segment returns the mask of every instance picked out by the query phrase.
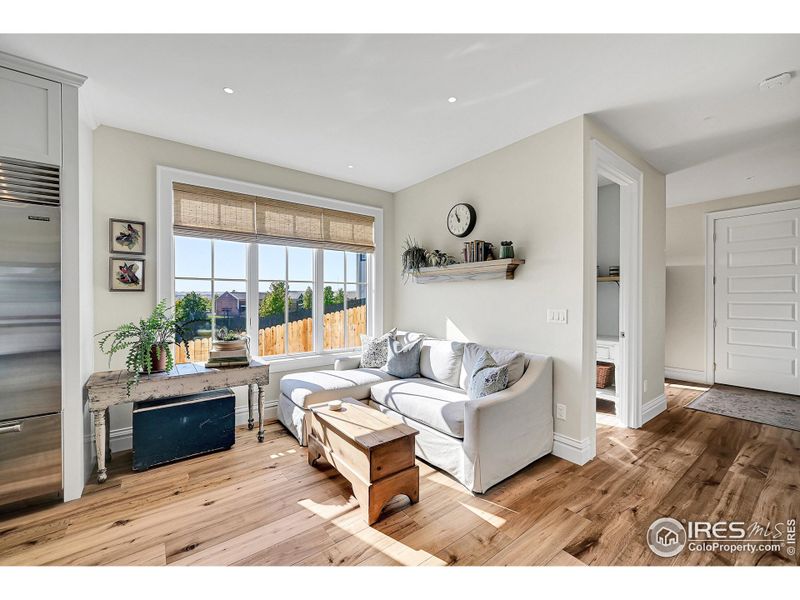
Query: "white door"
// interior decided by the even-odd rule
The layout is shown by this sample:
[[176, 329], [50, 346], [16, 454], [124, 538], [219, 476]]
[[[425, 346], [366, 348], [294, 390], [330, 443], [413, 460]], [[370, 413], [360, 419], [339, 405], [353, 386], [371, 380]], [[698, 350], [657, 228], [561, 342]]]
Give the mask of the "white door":
[[800, 394], [798, 338], [798, 306], [800, 299], [798, 286], [800, 242], [800, 208], [719, 219], [715, 221], [715, 342], [715, 382], [785, 393]]
[[0, 67], [0, 149], [0, 156], [23, 159], [40, 163], [60, 165], [61, 161], [61, 87], [59, 83]]

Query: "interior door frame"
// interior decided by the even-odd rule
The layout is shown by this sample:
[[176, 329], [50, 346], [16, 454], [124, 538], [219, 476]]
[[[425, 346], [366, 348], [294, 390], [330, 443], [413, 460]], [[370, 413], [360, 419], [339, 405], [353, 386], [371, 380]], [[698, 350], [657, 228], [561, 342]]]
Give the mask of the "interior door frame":
[[714, 236], [716, 221], [726, 218], [778, 212], [800, 208], [800, 199], [791, 200], [710, 212], [705, 215], [705, 322], [706, 327], [705, 336], [705, 383], [712, 386], [715, 382], [715, 362], [716, 358], [715, 347], [715, 272], [716, 268], [715, 259], [715, 240]]
[[[587, 241], [589, 245], [589, 265], [597, 264], [597, 234], [598, 183], [600, 175], [620, 186], [620, 265], [622, 281], [620, 288], [620, 331], [625, 333], [625, 337], [620, 339], [621, 376], [617, 377], [619, 399], [617, 403], [617, 419], [622, 427], [639, 428], [642, 424], [643, 373], [642, 360], [642, 289], [643, 173], [597, 140], [592, 140], [592, 161], [590, 210], [592, 222], [592, 239]], [[589, 290], [591, 313], [589, 321], [592, 359], [591, 364], [596, 363], [597, 323], [597, 292], [596, 271], [592, 265], [591, 283]], [[593, 385], [588, 412], [591, 419], [591, 431], [595, 432], [596, 397]]]

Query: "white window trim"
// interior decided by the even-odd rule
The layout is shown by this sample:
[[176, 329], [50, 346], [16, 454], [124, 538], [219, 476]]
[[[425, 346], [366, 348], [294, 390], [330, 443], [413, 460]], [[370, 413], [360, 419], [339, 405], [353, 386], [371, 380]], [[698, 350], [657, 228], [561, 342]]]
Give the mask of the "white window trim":
[[[383, 209], [325, 197], [318, 196], [200, 173], [156, 165], [156, 196], [157, 204], [156, 227], [156, 291], [158, 300], [166, 298], [171, 307], [175, 303], [174, 284], [173, 186], [177, 182], [232, 192], [272, 198], [305, 205], [367, 215], [374, 218], [375, 253], [368, 255], [368, 299], [367, 334], [372, 335], [383, 327], [384, 280], [383, 275]], [[357, 354], [354, 350], [323, 351], [319, 350], [314, 353], [295, 356], [281, 356], [269, 361], [273, 369], [277, 372], [330, 364], [337, 358]], [[250, 296], [258, 297], [258, 279], [254, 260], [248, 260], [248, 305], [250, 305]], [[252, 336], [257, 327], [257, 318], [249, 323], [248, 332]], [[318, 251], [316, 268], [321, 268], [322, 253]], [[315, 302], [322, 303], [322, 293], [315, 293]], [[321, 337], [321, 327], [315, 327], [315, 335]], [[322, 342], [320, 338], [315, 347], [321, 350]], [[321, 310], [315, 314], [323, 314]]]

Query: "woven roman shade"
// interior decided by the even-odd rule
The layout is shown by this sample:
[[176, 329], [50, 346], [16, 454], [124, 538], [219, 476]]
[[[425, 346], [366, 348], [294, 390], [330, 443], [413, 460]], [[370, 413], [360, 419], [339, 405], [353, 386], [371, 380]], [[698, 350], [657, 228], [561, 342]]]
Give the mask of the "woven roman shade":
[[370, 216], [316, 207], [268, 198], [179, 183], [173, 183], [173, 202], [174, 206], [173, 225], [175, 235], [198, 237], [210, 237], [245, 242], [312, 247], [370, 253], [374, 251], [374, 218]]

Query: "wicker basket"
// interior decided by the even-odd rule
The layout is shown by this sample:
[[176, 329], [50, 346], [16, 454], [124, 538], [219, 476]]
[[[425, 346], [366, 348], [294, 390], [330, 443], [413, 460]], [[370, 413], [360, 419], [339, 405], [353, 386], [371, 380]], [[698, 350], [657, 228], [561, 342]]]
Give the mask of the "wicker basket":
[[599, 361], [596, 366], [596, 389], [604, 389], [613, 383], [614, 379], [614, 364], [600, 363]]

